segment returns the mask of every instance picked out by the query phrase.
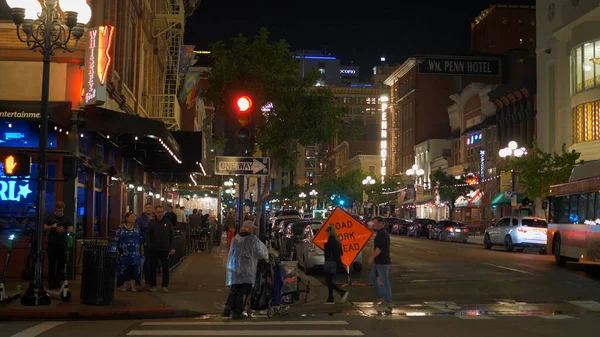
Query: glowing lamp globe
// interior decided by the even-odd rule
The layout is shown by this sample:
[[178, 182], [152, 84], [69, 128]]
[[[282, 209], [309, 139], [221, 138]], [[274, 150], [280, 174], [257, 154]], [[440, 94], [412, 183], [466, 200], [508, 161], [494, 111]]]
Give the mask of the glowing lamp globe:
[[79, 13], [78, 11], [77, 23], [81, 23], [81, 24], [85, 25], [91, 20], [92, 12], [91, 8], [86, 4], [84, 4], [80, 9]]
[[512, 150], [514, 151], [515, 150], [519, 147], [518, 146], [517, 142], [513, 141], [511, 141], [508, 143], [508, 147]]
[[34, 20], [38, 19], [41, 13], [42, 7], [40, 3], [36, 0], [20, 0], [16, 1], [8, 1], [7, 2], [11, 8], [21, 8], [25, 9], [25, 20]]
[[25, 1], [19, 0], [6, 0], [7, 4], [10, 8], [26, 8], [22, 5], [24, 5]]
[[244, 112], [248, 111], [252, 105], [252, 102], [249, 97], [245, 96], [243, 96], [237, 99], [237, 106], [239, 110], [239, 111]]

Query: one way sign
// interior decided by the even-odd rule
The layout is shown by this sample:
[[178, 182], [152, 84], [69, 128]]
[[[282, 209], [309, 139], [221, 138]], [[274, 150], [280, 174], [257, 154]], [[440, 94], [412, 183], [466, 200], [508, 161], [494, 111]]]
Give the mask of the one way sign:
[[222, 156], [217, 156], [215, 159], [215, 175], [269, 175], [270, 167], [270, 158], [266, 157], [244, 157]]

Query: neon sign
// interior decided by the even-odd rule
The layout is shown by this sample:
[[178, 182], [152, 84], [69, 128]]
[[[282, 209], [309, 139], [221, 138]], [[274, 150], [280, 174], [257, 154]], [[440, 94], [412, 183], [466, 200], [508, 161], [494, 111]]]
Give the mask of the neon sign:
[[341, 69], [340, 72], [342, 74], [356, 74], [356, 70], [350, 69]]
[[90, 29], [88, 32], [89, 41], [86, 49], [85, 66], [86, 72], [84, 80], [84, 84], [83, 97], [86, 105], [102, 105], [106, 100], [107, 93], [106, 88], [106, 82], [108, 73], [112, 65], [111, 51], [113, 42], [114, 31], [114, 27], [108, 25]]
[[26, 200], [27, 196], [33, 192], [30, 190], [28, 181], [22, 180], [21, 181], [15, 180], [10, 180], [6, 181], [0, 181], [0, 201], [14, 201], [18, 202], [21, 201], [21, 197]]
[[387, 173], [387, 167], [386, 169], [387, 159], [387, 110], [388, 106], [387, 102], [389, 102], [389, 96], [380, 96], [381, 106], [381, 113], [382, 111], [381, 119], [381, 149], [380, 153], [381, 161], [381, 171], [380, 171], [382, 182]]

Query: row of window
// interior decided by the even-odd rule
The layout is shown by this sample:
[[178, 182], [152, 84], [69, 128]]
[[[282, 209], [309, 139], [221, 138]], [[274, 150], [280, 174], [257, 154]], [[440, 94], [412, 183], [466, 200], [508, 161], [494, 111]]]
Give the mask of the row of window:
[[372, 97], [347, 97], [343, 96], [345, 97], [334, 97], [334, 100], [339, 104], [373, 104], [373, 105], [377, 104], [381, 104], [381, 100], [380, 98]]
[[573, 142], [578, 143], [597, 140], [600, 140], [600, 100], [579, 105], [573, 108]]
[[550, 223], [569, 224], [584, 224], [594, 222], [600, 218], [600, 192], [592, 192], [566, 196], [554, 197], [550, 205]]
[[578, 93], [590, 89], [600, 86], [600, 40], [593, 42], [588, 42], [575, 48], [571, 52], [571, 90], [572, 94]]
[[394, 99], [396, 100], [401, 98], [413, 90], [414, 86], [413, 80], [412, 76], [408, 76], [410, 77], [406, 78], [400, 82], [399, 80], [395, 83], [393, 87], [394, 89]]

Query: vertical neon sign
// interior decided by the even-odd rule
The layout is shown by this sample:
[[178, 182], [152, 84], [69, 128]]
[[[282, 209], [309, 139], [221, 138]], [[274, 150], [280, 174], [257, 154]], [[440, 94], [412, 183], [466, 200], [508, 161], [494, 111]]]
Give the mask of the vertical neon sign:
[[381, 182], [384, 183], [384, 178], [387, 173], [387, 135], [387, 112], [389, 97], [385, 95], [380, 96], [381, 106], [381, 153], [380, 151], [381, 159]]
[[112, 65], [111, 51], [113, 42], [114, 31], [114, 27], [107, 25], [88, 30], [88, 45], [86, 49], [85, 65], [84, 92], [84, 100], [86, 105], [102, 105], [106, 100], [107, 93], [106, 88], [107, 75]]

